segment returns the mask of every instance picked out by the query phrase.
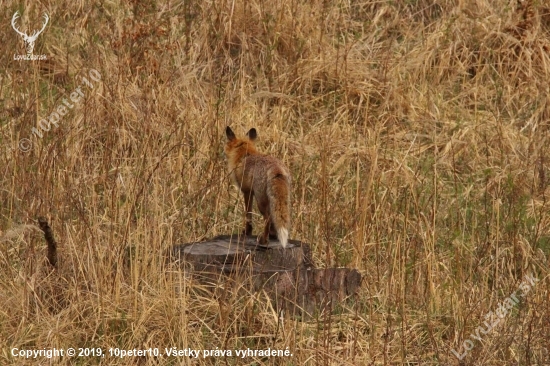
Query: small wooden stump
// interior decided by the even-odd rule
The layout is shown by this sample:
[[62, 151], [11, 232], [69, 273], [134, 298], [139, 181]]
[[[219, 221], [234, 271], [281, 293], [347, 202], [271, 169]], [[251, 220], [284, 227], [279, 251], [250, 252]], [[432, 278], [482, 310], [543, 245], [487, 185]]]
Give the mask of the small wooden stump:
[[288, 246], [283, 249], [279, 242], [274, 240], [265, 245], [258, 245], [254, 236], [222, 235], [207, 241], [177, 245], [171, 248], [169, 260], [182, 268], [203, 283], [219, 282], [220, 274], [236, 279], [244, 276], [251, 276], [252, 291], [265, 290], [280, 309], [284, 309], [293, 314], [308, 315], [329, 310], [357, 292], [361, 282], [361, 276], [356, 269], [340, 268], [314, 269], [309, 245], [295, 240], [290, 240]]

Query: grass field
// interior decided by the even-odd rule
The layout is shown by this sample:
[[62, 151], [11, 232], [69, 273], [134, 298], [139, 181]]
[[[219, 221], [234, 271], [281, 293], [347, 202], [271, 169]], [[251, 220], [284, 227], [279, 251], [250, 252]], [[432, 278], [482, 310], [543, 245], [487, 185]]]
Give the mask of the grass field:
[[[542, 0], [326, 1], [313, 0], [103, 1], [101, 5], [82, 1], [37, 2], [9, 0], [2, 5], [0, 77], [0, 364], [11, 365], [396, 365], [550, 365], [550, 289], [548, 261], [550, 253], [550, 6]], [[223, 152], [227, 124], [241, 137], [252, 126], [258, 130], [258, 150], [281, 158], [292, 170], [292, 238], [310, 243], [317, 267], [356, 267], [365, 278], [356, 299], [336, 312], [304, 320], [279, 315], [263, 293], [250, 293], [221, 285], [211, 292], [163, 265], [163, 254], [170, 246], [242, 230], [243, 197], [230, 183]], [[172, 349], [231, 350], [232, 356], [184, 357], [115, 357], [108, 349]], [[12, 356], [13, 350], [100, 348], [106, 357], [21, 358]], [[10, 25], [14, 12], [22, 14], [15, 24], [28, 34], [42, 26], [45, 11], [50, 21], [35, 42], [34, 54], [48, 56], [42, 61], [13, 60], [26, 52], [23, 40]], [[47, 217], [59, 243], [59, 269], [52, 271], [46, 261], [46, 244], [36, 221], [39, 216]], [[235, 356], [234, 350], [291, 350], [288, 357]], [[255, 234], [260, 232], [261, 217], [254, 207]]]

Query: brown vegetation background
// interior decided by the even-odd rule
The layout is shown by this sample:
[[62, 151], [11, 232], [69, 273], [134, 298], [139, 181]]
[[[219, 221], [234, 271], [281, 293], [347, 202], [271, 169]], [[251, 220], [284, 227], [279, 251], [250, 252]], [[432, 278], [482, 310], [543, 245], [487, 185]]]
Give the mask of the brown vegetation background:
[[[452, 351], [465, 352], [462, 345], [529, 273], [540, 280], [526, 297], [463, 358], [463, 365], [550, 365], [550, 302], [548, 274], [550, 247], [549, 184], [550, 58], [550, 6], [542, 1], [475, 0], [407, 1], [190, 0], [186, 1], [2, 2], [0, 34], [0, 316], [0, 364], [48, 364], [49, 360], [13, 359], [10, 348], [31, 349], [81, 347], [133, 349], [176, 347], [183, 349], [291, 349], [292, 358], [205, 358], [61, 358], [55, 364], [150, 365], [458, 365]], [[226, 124], [242, 135], [252, 126], [259, 131], [258, 149], [283, 159], [293, 174], [293, 237], [311, 244], [316, 266], [349, 266], [360, 270], [365, 279], [357, 298], [334, 313], [303, 320], [279, 315], [262, 293], [245, 293], [221, 285], [212, 293], [162, 265], [162, 255], [169, 246], [241, 230], [243, 198], [229, 182], [222, 151]], [[89, 77], [90, 68], [99, 71], [102, 80], [42, 138], [32, 137], [31, 130]], [[23, 41], [10, 26], [11, 17], [18, 9], [23, 16], [17, 21], [22, 30], [39, 29], [45, 11], [51, 20], [37, 40], [34, 53], [47, 55], [47, 61], [13, 61], [14, 55], [25, 54]], [[46, 261], [46, 242], [37, 227], [37, 217], [46, 215], [59, 243], [58, 269], [51, 272]], [[18, 150], [19, 139], [31, 137], [33, 145], [29, 153]], [[255, 214], [255, 231], [261, 219]]]

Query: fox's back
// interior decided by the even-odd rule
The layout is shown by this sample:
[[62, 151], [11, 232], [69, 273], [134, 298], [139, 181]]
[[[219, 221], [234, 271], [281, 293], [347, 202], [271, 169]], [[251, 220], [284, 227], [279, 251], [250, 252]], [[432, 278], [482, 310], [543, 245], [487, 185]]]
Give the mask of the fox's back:
[[252, 154], [243, 158], [239, 168], [235, 169], [236, 172], [243, 172], [240, 174], [235, 174], [234, 178], [236, 184], [246, 189], [252, 189], [257, 199], [262, 199], [267, 197], [267, 183], [273, 179], [282, 179], [286, 184], [290, 185], [290, 174], [288, 168], [278, 159], [274, 157], [261, 154]]

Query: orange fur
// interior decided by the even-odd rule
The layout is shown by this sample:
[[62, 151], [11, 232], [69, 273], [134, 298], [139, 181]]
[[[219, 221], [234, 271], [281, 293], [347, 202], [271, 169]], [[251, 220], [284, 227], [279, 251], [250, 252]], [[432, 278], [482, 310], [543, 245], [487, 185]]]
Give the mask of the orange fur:
[[256, 131], [253, 127], [247, 134], [248, 139], [238, 139], [230, 127], [226, 127], [226, 133], [228, 140], [224, 148], [231, 178], [234, 184], [241, 189], [244, 196], [246, 213], [244, 234], [248, 235], [252, 234], [251, 214], [253, 199], [256, 199], [258, 207], [265, 220], [264, 232], [257, 239], [262, 244], [266, 244], [269, 233], [274, 234], [274, 229], [283, 248], [287, 246], [290, 226], [290, 202], [291, 182], [289, 170], [281, 161], [273, 157], [261, 154], [257, 151], [253, 142], [257, 137]]

